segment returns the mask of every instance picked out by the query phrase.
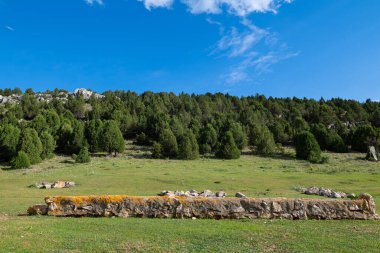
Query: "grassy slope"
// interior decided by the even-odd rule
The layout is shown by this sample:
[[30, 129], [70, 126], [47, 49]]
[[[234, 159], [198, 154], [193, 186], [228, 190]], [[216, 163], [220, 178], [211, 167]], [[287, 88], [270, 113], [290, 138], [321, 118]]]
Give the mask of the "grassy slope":
[[[122, 194], [137, 195], [154, 195], [164, 189], [177, 190], [198, 189], [223, 190], [230, 194], [240, 191], [250, 196], [266, 196], [303, 197], [292, 188], [298, 185], [310, 186], [315, 185], [350, 192], [370, 192], [380, 204], [380, 163], [371, 163], [360, 159], [361, 154], [330, 154], [330, 163], [326, 165], [314, 165], [292, 159], [292, 154], [281, 158], [266, 158], [254, 156], [243, 156], [240, 160], [228, 161], [205, 159], [194, 161], [182, 161], [139, 159], [138, 152], [129, 150], [124, 157], [112, 159], [96, 158], [88, 165], [71, 164], [65, 157], [57, 157], [26, 171], [0, 171], [0, 251], [10, 252], [17, 251], [35, 251], [41, 245], [45, 245], [43, 250], [59, 250], [65, 248], [69, 251], [112, 251], [116, 252], [165, 251], [197, 252], [201, 251], [236, 252], [262, 251], [301, 252], [376, 252], [380, 246], [380, 222], [351, 221], [262, 221], [166, 220], [134, 219], [98, 219], [86, 218], [80, 219], [45, 217], [16, 217], [16, 213], [24, 213], [27, 207], [35, 203], [41, 203], [46, 195]], [[69, 189], [40, 190], [26, 187], [36, 181], [72, 180], [78, 183], [77, 187]], [[128, 152], [135, 155], [135, 159], [129, 156]]]

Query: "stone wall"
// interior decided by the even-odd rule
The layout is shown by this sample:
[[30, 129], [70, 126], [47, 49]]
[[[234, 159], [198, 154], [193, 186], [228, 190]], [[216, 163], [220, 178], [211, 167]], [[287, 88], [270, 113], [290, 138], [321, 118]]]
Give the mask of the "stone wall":
[[195, 197], [175, 197], [159, 196], [151, 197], [113, 196], [83, 196], [73, 197], [65, 196], [45, 197], [46, 205], [36, 205], [28, 209], [29, 214], [37, 214], [57, 216], [70, 216], [79, 217], [83, 216], [98, 217], [138, 217], [161, 218], [200, 218], [223, 219], [236, 219], [247, 218], [254, 219], [258, 218], [269, 219], [289, 219], [293, 220], [320, 219], [357, 219], [361, 220], [374, 219], [379, 219], [379, 217], [375, 212], [375, 204], [372, 197], [367, 194], [362, 194], [357, 200], [308, 199], [264, 198], [217, 198]]

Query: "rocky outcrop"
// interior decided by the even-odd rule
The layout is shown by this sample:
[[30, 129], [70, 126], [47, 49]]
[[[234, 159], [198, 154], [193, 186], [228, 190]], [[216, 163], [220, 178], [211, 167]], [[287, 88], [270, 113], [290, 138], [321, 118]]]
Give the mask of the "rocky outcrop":
[[59, 196], [45, 198], [46, 208], [42, 208], [40, 204], [28, 209], [28, 213], [32, 215], [37, 213], [58, 216], [81, 217], [85, 216], [96, 217], [138, 217], [161, 218], [200, 218], [223, 219], [240, 219], [245, 218], [254, 219], [258, 218], [269, 219], [288, 219], [292, 220], [321, 219], [357, 219], [361, 220], [374, 219], [380, 219], [375, 212], [375, 204], [372, 197], [368, 194], [362, 194], [357, 200], [299, 199], [273, 198], [225, 198], [161, 196], [148, 197], [118, 196], [81, 196], [77, 197]]

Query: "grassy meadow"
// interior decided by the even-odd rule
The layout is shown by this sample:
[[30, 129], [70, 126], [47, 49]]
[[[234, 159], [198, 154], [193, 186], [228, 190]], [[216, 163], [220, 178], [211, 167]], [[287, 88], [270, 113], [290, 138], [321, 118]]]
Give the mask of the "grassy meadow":
[[[245, 154], [238, 160], [219, 160], [211, 158], [203, 158], [195, 161], [157, 160], [147, 158], [145, 150], [130, 145], [124, 154], [116, 158], [99, 157], [93, 158], [91, 164], [75, 164], [71, 158], [58, 156], [26, 170], [10, 170], [4, 165], [0, 167], [0, 252], [378, 252], [380, 247], [380, 221], [314, 221], [254, 220], [185, 220], [121, 218], [65, 218], [16, 216], [25, 212], [28, 206], [38, 203], [42, 203], [45, 196], [56, 195], [122, 194], [135, 195], [155, 195], [163, 190], [222, 190], [232, 195], [239, 190], [250, 197], [305, 197], [294, 190], [299, 186], [324, 186], [335, 190], [358, 193], [367, 192], [373, 195], [376, 202], [380, 204], [380, 163], [374, 163], [363, 160], [363, 154], [326, 154], [329, 158], [329, 164], [314, 164], [294, 159], [294, 151], [286, 148], [286, 154], [270, 158]], [[47, 181], [52, 182], [58, 180], [76, 181], [77, 187], [65, 189], [38, 189], [27, 187], [37, 182]]]

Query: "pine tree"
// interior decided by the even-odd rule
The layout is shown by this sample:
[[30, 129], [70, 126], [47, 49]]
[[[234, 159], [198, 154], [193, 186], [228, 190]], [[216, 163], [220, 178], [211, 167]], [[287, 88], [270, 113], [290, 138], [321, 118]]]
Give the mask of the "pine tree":
[[37, 133], [34, 129], [30, 128], [26, 128], [23, 132], [21, 140], [20, 150], [25, 152], [28, 156], [31, 164], [35, 164], [40, 162], [41, 160], [41, 155], [43, 151], [43, 147], [40, 139]]
[[109, 152], [111, 154], [112, 152], [116, 156], [117, 153], [121, 153], [124, 151], [125, 147], [125, 142], [121, 132], [116, 122], [112, 120], [105, 122], [103, 129], [102, 140], [102, 150]]
[[181, 138], [180, 144], [179, 147], [179, 152], [178, 156], [180, 159], [189, 160], [194, 160], [198, 158], [199, 158], [199, 148], [195, 136], [191, 130], [188, 130]]
[[221, 139], [220, 143], [218, 144], [218, 148], [216, 154], [217, 157], [224, 159], [236, 159], [240, 158], [241, 151], [240, 151], [236, 145], [235, 141], [231, 132], [227, 131], [228, 132], [225, 132]]
[[214, 149], [216, 145], [217, 141], [217, 134], [214, 128], [211, 124], [207, 124], [204, 128], [201, 129], [200, 134], [200, 143], [199, 147], [201, 154], [204, 154], [211, 153]]
[[162, 147], [162, 156], [165, 158], [173, 158], [177, 157], [178, 151], [178, 144], [175, 136], [172, 131], [168, 128], [165, 128], [160, 135], [159, 140], [159, 142]]
[[48, 131], [44, 131], [40, 136], [41, 141], [43, 149], [41, 156], [42, 159], [49, 159], [53, 157], [54, 155], [54, 151], [56, 147], [56, 143], [53, 137]]
[[23, 151], [19, 151], [17, 155], [11, 162], [11, 167], [14, 169], [20, 169], [29, 168], [31, 164], [30, 163], [28, 155], [24, 152]]
[[76, 157], [75, 162], [78, 163], [89, 163], [91, 160], [91, 158], [87, 147], [83, 146], [85, 147], [82, 147], [79, 153]]
[[296, 154], [297, 158], [307, 160], [311, 162], [316, 163], [321, 161], [321, 150], [319, 145], [313, 134], [307, 131], [305, 131], [300, 133], [295, 136]]
[[0, 125], [0, 156], [5, 159], [9, 160], [16, 155], [17, 148], [19, 141], [20, 137], [20, 133], [21, 133], [19, 128], [10, 124], [6, 124], [4, 125]]

